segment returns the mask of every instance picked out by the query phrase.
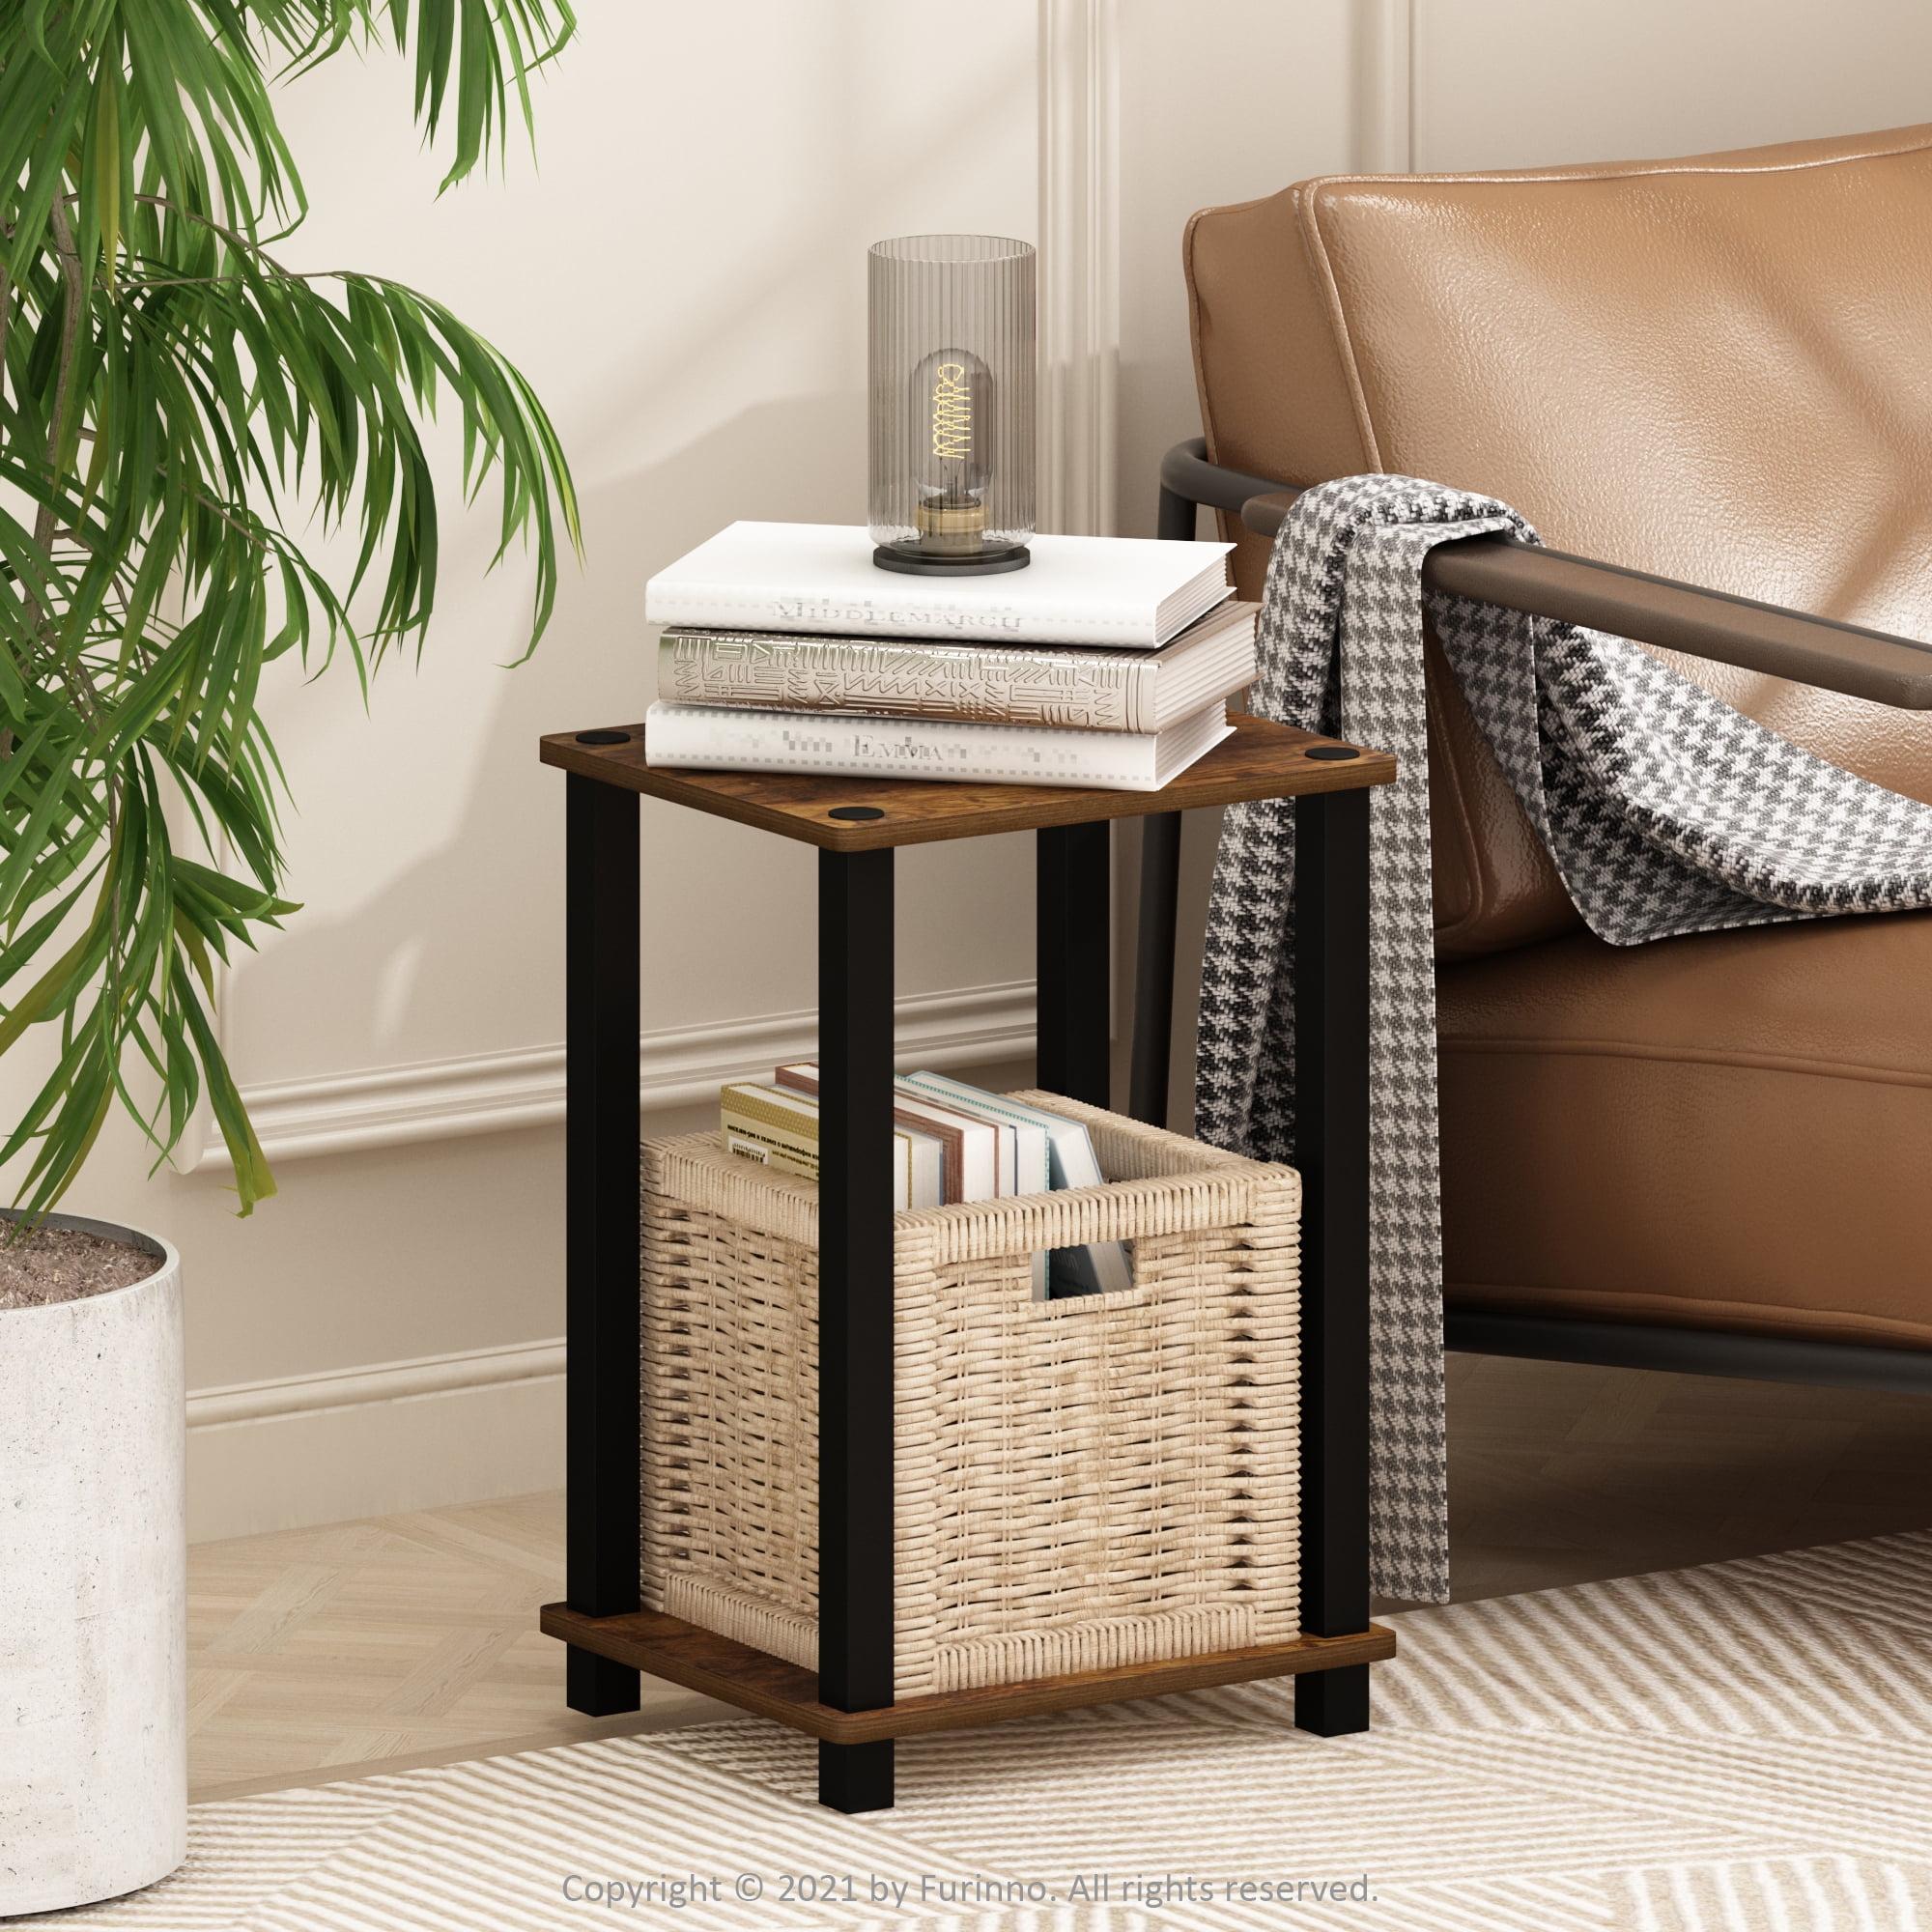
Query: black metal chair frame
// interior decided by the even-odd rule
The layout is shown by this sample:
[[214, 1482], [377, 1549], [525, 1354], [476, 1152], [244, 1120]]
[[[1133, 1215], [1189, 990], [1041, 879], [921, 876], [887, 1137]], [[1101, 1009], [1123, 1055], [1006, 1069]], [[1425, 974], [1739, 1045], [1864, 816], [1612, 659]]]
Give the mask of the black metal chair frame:
[[[1510, 537], [1484, 535], [1434, 550], [1422, 575], [1427, 586], [1902, 708], [1932, 709], [1932, 645], [1521, 543]], [[1467, 1351], [1916, 1393], [1932, 1393], [1932, 1350], [1664, 1325], [1451, 1309], [1445, 1316], [1445, 1344]], [[1144, 817], [1130, 1109], [1138, 1119], [1166, 1123], [1182, 815], [1172, 812]], [[1247, 528], [1268, 536], [1278, 529], [1295, 494], [1293, 487], [1213, 465], [1199, 438], [1171, 449], [1161, 464], [1158, 536], [1192, 541], [1199, 507], [1236, 515]]]

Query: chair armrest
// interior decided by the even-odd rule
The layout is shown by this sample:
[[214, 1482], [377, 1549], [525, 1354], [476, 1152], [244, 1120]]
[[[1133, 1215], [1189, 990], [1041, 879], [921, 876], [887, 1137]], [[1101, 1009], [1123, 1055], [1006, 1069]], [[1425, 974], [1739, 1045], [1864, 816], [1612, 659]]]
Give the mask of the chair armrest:
[[[1428, 554], [1422, 581], [1431, 589], [1578, 625], [1754, 671], [1906, 709], [1932, 709], [1932, 644], [1535, 546], [1506, 536], [1485, 535], [1442, 543]], [[1162, 466], [1162, 489], [1186, 500], [1238, 513], [1248, 528], [1268, 536], [1278, 530], [1297, 492], [1208, 465], [1200, 439], [1172, 450]]]

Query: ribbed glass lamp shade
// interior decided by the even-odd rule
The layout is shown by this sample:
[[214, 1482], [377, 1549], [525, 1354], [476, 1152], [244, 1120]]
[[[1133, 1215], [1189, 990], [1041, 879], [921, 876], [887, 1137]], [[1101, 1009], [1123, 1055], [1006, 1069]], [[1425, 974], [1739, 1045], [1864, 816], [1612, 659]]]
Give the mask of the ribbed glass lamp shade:
[[936, 574], [984, 573], [1023, 567], [1036, 522], [1036, 254], [1031, 244], [999, 237], [927, 234], [880, 242], [869, 250], [870, 526], [876, 564], [889, 569]]

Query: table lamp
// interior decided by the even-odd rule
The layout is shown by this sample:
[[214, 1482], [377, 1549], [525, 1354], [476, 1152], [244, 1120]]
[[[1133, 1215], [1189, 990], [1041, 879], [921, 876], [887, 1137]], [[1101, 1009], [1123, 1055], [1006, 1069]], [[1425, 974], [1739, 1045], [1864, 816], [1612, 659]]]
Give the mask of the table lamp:
[[1001, 237], [923, 234], [880, 242], [869, 250], [870, 530], [879, 568], [915, 574], [981, 575], [1026, 567], [1035, 516], [1036, 252], [1030, 244]]

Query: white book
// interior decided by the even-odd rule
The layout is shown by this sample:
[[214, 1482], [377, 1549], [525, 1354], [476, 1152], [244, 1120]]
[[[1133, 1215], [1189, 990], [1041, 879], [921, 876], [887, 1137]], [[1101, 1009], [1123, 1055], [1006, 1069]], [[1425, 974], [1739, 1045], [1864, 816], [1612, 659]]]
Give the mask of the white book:
[[1219, 606], [1155, 652], [951, 642], [920, 639], [816, 636], [668, 627], [659, 639], [656, 696], [664, 702], [1024, 724], [1135, 733], [1155, 732], [1243, 688], [1257, 678], [1257, 604], [1236, 602]]
[[982, 781], [1151, 792], [1159, 790], [1231, 734], [1224, 701], [1217, 700], [1158, 733], [1124, 733], [923, 719], [895, 720], [834, 714], [654, 703], [645, 714], [645, 762], [651, 768], [760, 772], [804, 771], [835, 776]]
[[[1002, 1096], [953, 1081], [947, 1090], [946, 1103], [961, 1112], [987, 1119], [1003, 1136], [1003, 1163], [1011, 1161], [1011, 1185], [1002, 1185], [1002, 1193], [1022, 1196], [1048, 1191], [1052, 1183], [1048, 1139], [1043, 1127], [1009, 1105]], [[926, 1092], [908, 1080], [897, 1083], [919, 1093]]]
[[902, 1202], [897, 1198], [899, 1190], [895, 1182], [895, 1208], [921, 1208], [942, 1205], [944, 1200], [943, 1174], [944, 1149], [934, 1136], [914, 1130], [895, 1129], [895, 1144], [904, 1143], [907, 1181]]
[[739, 521], [653, 576], [646, 584], [645, 616], [651, 622], [714, 629], [1094, 645], [1122, 649], [1154, 649], [1232, 593], [1226, 559], [1232, 544], [1054, 535], [1031, 538], [1028, 567], [988, 577], [949, 578], [885, 572], [872, 563], [873, 542], [865, 526]]
[[989, 1124], [916, 1093], [903, 1091], [895, 1083], [894, 1115], [909, 1125], [914, 1120], [944, 1144], [956, 1132], [960, 1143], [960, 1176], [957, 1195], [950, 1197], [962, 1202], [977, 1202], [999, 1197], [999, 1138]]
[[[992, 1094], [934, 1071], [923, 1070], [903, 1077], [901, 1083], [961, 1107], [970, 1100], [984, 1108], [998, 1108], [1043, 1130], [1047, 1144], [1050, 1182], [1055, 1189], [1102, 1185], [1104, 1179], [1085, 1122], [999, 1094]], [[1113, 1293], [1132, 1286], [1131, 1266], [1122, 1243], [1101, 1242], [1053, 1253], [1054, 1289], [1057, 1293]]]

